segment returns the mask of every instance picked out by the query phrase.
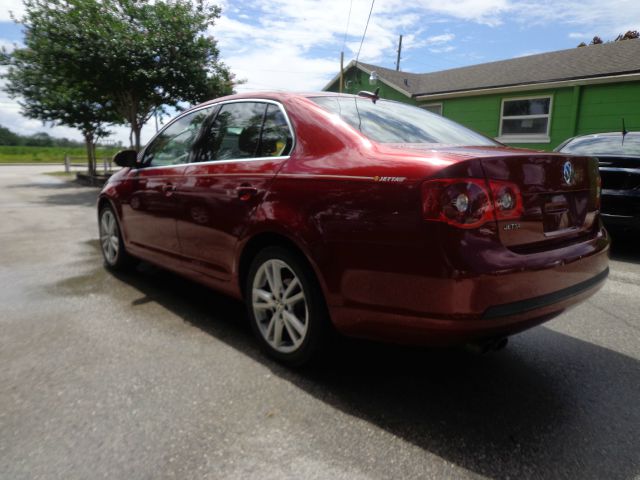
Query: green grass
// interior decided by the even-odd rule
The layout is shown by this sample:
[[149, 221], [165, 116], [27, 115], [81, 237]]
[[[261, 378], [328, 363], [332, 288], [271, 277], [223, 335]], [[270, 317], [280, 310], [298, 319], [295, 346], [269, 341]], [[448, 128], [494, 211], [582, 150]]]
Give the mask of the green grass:
[[47, 172], [46, 175], [67, 179], [75, 179], [76, 177], [76, 172], [75, 172], [55, 171], [57, 172]]
[[[86, 150], [82, 147], [38, 147], [16, 146], [0, 146], [0, 164], [5, 163], [63, 163], [65, 154], [69, 155], [74, 163], [79, 163], [86, 160]], [[99, 149], [95, 152], [99, 160], [107, 156], [112, 156], [116, 153], [118, 149]]]

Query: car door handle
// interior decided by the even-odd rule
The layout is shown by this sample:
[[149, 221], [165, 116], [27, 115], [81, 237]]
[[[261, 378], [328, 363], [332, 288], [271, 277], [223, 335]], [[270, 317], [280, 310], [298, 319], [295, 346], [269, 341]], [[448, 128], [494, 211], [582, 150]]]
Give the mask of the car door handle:
[[258, 189], [248, 184], [244, 184], [236, 187], [236, 192], [239, 199], [246, 201], [257, 195]]
[[161, 190], [169, 196], [174, 192], [175, 192], [176, 188], [173, 184], [167, 183], [169, 184], [166, 184], [162, 185]]

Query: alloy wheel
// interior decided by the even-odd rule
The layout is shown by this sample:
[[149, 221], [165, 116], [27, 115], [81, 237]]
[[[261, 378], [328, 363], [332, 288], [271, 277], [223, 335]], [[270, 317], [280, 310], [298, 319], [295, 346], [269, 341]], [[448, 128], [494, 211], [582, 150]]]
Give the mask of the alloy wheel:
[[291, 353], [300, 348], [307, 335], [309, 324], [309, 313], [303, 284], [300, 279], [289, 265], [280, 259], [269, 259], [260, 265], [254, 277], [252, 288], [252, 308], [257, 325], [262, 336], [271, 348], [280, 353]]
[[117, 262], [119, 250], [119, 233], [117, 221], [113, 212], [109, 209], [104, 209], [100, 221], [100, 238], [102, 250], [106, 261], [109, 265], [113, 265]]

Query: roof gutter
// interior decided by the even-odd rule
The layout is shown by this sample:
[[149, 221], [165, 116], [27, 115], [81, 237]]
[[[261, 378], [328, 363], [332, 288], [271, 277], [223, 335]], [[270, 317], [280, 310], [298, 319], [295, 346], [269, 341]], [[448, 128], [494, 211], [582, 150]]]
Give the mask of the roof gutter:
[[598, 77], [566, 80], [515, 85], [500, 87], [491, 87], [479, 89], [456, 91], [452, 92], [428, 94], [417, 94], [413, 97], [419, 101], [430, 101], [443, 99], [506, 93], [511, 93], [536, 90], [542, 90], [551, 88], [570, 87], [588, 85], [602, 84], [635, 81], [640, 81], [640, 73], [633, 73], [629, 74], [617, 75]]

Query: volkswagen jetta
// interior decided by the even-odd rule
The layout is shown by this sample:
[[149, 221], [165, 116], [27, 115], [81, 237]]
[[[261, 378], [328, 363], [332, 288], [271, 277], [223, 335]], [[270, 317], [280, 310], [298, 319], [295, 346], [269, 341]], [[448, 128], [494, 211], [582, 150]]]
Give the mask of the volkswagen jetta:
[[139, 154], [123, 150], [114, 160], [123, 167], [104, 185], [98, 204], [100, 238], [106, 266], [120, 269], [139, 257], [245, 301], [253, 330], [265, 351], [288, 364], [303, 364], [322, 348], [330, 332], [395, 342], [447, 345], [501, 339], [550, 319], [595, 293], [608, 274], [608, 236], [600, 220], [600, 189], [597, 159], [508, 148], [447, 119], [416, 107], [384, 100], [366, 92], [361, 95], [264, 93], [229, 96], [203, 104], [183, 113], [161, 130]]

